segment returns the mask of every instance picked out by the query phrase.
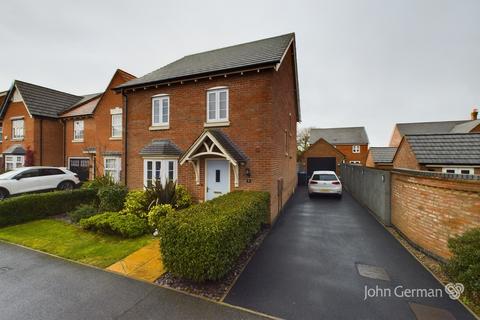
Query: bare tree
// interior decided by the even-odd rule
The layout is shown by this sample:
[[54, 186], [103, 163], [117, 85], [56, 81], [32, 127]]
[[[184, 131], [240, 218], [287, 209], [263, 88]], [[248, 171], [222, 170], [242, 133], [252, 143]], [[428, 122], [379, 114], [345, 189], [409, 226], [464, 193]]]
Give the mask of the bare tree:
[[298, 129], [297, 138], [297, 155], [300, 156], [308, 149], [310, 145], [309, 141], [310, 137], [311, 127], [306, 127], [299, 130]]

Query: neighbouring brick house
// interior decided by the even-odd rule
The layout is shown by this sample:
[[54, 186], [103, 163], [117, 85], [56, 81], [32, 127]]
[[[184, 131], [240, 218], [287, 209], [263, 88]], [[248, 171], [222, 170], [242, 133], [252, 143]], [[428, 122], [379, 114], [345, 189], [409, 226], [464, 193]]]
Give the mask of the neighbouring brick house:
[[115, 180], [120, 181], [122, 176], [122, 164], [124, 142], [123, 141], [123, 95], [113, 92], [113, 88], [135, 78], [134, 76], [122, 70], [117, 70], [104, 92], [87, 96], [76, 104], [60, 114], [64, 126], [65, 146], [64, 160], [67, 167], [78, 174], [81, 180], [93, 179], [97, 175], [110, 174]]
[[405, 135], [402, 139], [393, 161], [393, 168], [420, 170], [459, 174], [480, 174], [480, 133], [451, 133], [447, 134], [429, 134]]
[[370, 147], [368, 153], [366, 162], [366, 166], [378, 169], [389, 170], [393, 168], [393, 161], [397, 148], [395, 147]]
[[[3, 149], [3, 143], [2, 145], [3, 139], [3, 122], [0, 118], [0, 172], [3, 172], [5, 165], [4, 167]], [[2, 91], [4, 92], [0, 92], [0, 107], [2, 106], [5, 99], [8, 93], [8, 91]]]
[[463, 133], [480, 132], [480, 121], [478, 118], [478, 109], [473, 109], [470, 116], [470, 120], [447, 121], [431, 122], [403, 123], [397, 123], [394, 128], [389, 145], [391, 147], [398, 147], [404, 135], [425, 134], [436, 134], [459, 133]]
[[[311, 129], [309, 141], [310, 146], [303, 154], [301, 160], [301, 166], [304, 165], [308, 174], [316, 170], [326, 170], [339, 171], [338, 164], [343, 160], [347, 163], [359, 165], [365, 165], [368, 151], [369, 140], [366, 131], [364, 127], [347, 127], [343, 128], [317, 128]], [[321, 139], [325, 140], [328, 144], [322, 142], [318, 144], [315, 143]], [[336, 149], [339, 153], [333, 152], [332, 147]], [[340, 154], [344, 156], [344, 159], [341, 158]]]
[[9, 170], [25, 165], [26, 158], [34, 165], [64, 166], [63, 155], [63, 127], [58, 117], [59, 113], [85, 98], [17, 80], [16, 79], [4, 99], [0, 113], [3, 125], [2, 130], [3, 135], [2, 146], [2, 152], [4, 160], [4, 169]]
[[300, 118], [294, 33], [275, 37], [187, 56], [142, 77], [118, 86], [117, 90], [125, 96], [126, 160], [123, 164], [126, 173], [125, 182], [129, 188], [141, 188], [157, 179], [164, 181], [172, 179], [187, 187], [190, 193], [201, 202], [233, 190], [262, 190], [271, 193], [271, 221], [292, 194], [297, 183], [296, 170], [296, 125]]
[[299, 160], [301, 171], [307, 171], [307, 177], [311, 177], [314, 170], [320, 170], [322, 169], [335, 170], [339, 175], [340, 171], [340, 164], [345, 162], [346, 157], [340, 150], [329, 143], [325, 139], [321, 138], [314, 143], [300, 156]]

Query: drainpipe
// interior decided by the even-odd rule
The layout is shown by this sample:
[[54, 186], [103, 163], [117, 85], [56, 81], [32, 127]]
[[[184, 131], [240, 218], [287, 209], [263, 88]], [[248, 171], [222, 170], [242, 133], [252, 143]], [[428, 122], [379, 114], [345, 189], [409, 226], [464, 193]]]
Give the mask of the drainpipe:
[[59, 120], [61, 121], [63, 129], [63, 150], [62, 154], [63, 156], [63, 160], [64, 166], [68, 168], [68, 165], [66, 157], [66, 124], [64, 119]]
[[40, 119], [40, 158], [40, 165], [43, 165], [43, 119]]
[[128, 110], [128, 98], [123, 89], [122, 90], [122, 95], [124, 98], [124, 108], [123, 112], [125, 120], [124, 123], [122, 135], [124, 139], [124, 156], [123, 163], [124, 171], [123, 169], [124, 175], [124, 183], [127, 187], [127, 166], [128, 168], [127, 161], [127, 145], [128, 147], [127, 140], [127, 132], [128, 116], [127, 118]]

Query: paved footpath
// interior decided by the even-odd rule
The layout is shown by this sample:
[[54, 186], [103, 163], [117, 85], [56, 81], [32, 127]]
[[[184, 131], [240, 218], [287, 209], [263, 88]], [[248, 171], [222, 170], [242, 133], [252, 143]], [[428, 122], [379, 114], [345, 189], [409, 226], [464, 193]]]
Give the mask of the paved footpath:
[[94, 268], [85, 266], [20, 247], [0, 242], [0, 320], [38, 320], [113, 319], [242, 319], [266, 319], [261, 316], [223, 304], [219, 304], [153, 285]]
[[[417, 319], [453, 319], [452, 316], [458, 320], [474, 318], [459, 302], [450, 299], [436, 279], [385, 229], [362, 207], [347, 193], [342, 200], [331, 198], [315, 198], [310, 201], [304, 188], [299, 188], [286, 210], [281, 216], [226, 298], [226, 302], [287, 319]], [[395, 297], [393, 291], [396, 286], [412, 289], [437, 289], [444, 293], [442, 298]], [[392, 297], [369, 298], [364, 302], [365, 286], [372, 289], [391, 289]], [[367, 268], [366, 272], [385, 279], [389, 277], [390, 281], [362, 277], [357, 269], [358, 264], [380, 267], [380, 270]]]

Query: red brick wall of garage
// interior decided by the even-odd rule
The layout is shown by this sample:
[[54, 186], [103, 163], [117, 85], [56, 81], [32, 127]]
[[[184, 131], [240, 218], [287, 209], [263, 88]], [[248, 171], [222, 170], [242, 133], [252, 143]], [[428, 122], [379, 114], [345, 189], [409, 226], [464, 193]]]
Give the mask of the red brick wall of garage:
[[345, 155], [345, 159], [348, 164], [351, 161], [360, 161], [361, 165], [365, 165], [367, 159], [368, 151], [368, 144], [364, 144], [360, 145], [360, 153], [353, 153], [352, 150], [353, 145], [349, 144], [344, 144], [346, 145], [335, 145], [336, 149], [338, 150]]
[[336, 173], [340, 175], [340, 164], [344, 161], [345, 157], [340, 151], [324, 140], [320, 138], [320, 140], [311, 145], [304, 153], [299, 161], [305, 170], [307, 169], [307, 158], [324, 157], [335, 157], [337, 166], [336, 167]]
[[397, 147], [400, 145], [402, 138], [402, 136], [396, 125], [395, 124], [394, 130], [392, 134], [391, 139], [389, 145], [391, 147]]
[[394, 172], [392, 173], [391, 208], [391, 217], [393, 225], [409, 240], [427, 252], [443, 259], [448, 259], [451, 255], [446, 244], [450, 237], [459, 235], [472, 228], [480, 227], [480, 180], [466, 180], [447, 178], [441, 174], [430, 174], [433, 176], [422, 176], [418, 173], [412, 172]]
[[412, 150], [410, 145], [406, 139], [403, 139], [398, 149], [394, 158], [393, 164], [393, 168], [407, 169], [418, 170], [422, 170], [422, 169], [415, 156]]
[[[35, 136], [35, 122], [33, 118], [31, 118], [26, 107], [23, 102], [11, 102], [8, 107], [3, 118], [3, 140], [2, 144], [3, 146], [3, 150], [9, 149], [8, 148], [13, 145], [18, 144], [22, 145], [26, 150], [28, 146], [34, 153], [34, 165], [40, 165], [39, 158], [38, 146], [34, 144]], [[12, 117], [23, 117], [24, 121], [24, 139], [21, 141], [12, 141]]]
[[[256, 190], [271, 191], [272, 221], [278, 210], [277, 206], [278, 200], [276, 192], [278, 176], [274, 175], [273, 166], [288, 170], [282, 174], [285, 190], [292, 190], [296, 178], [294, 145], [296, 128], [292, 123], [292, 137], [288, 147], [292, 149], [292, 158], [286, 157], [283, 149], [284, 143], [284, 128], [288, 129], [290, 125], [285, 119], [290, 119], [289, 113], [295, 114], [295, 105], [289, 105], [283, 108], [283, 104], [291, 104], [290, 100], [283, 96], [274, 102], [273, 94], [284, 95], [277, 90], [289, 90], [287, 94], [293, 94], [288, 87], [294, 84], [282, 84], [281, 79], [274, 79], [274, 69], [270, 69], [229, 76], [186, 82], [182, 84], [162, 85], [155, 89], [139, 90], [128, 94], [127, 129], [128, 144], [127, 155], [127, 185], [131, 188], [143, 188], [143, 158], [139, 154], [140, 150], [153, 139], [170, 139], [185, 152], [203, 131], [206, 118], [206, 89], [223, 85], [229, 87], [229, 126], [221, 128], [249, 158], [246, 166], [251, 170], [251, 183], [246, 183], [245, 166], [241, 168], [238, 189], [233, 186], [233, 171], [231, 175], [231, 190]], [[151, 119], [151, 97], [157, 94], [170, 94], [170, 126], [169, 130], [150, 131]], [[204, 199], [205, 184], [204, 165], [202, 160], [200, 185], [196, 185], [192, 166], [187, 163], [179, 167], [179, 183], [185, 185], [195, 198], [199, 200]], [[276, 76], [281, 78], [290, 76], [284, 69], [293, 68], [284, 61]], [[285, 108], [290, 110], [284, 118], [276, 117], [274, 113], [285, 112]], [[275, 145], [282, 145], [282, 155], [276, 154], [278, 149]], [[281, 136], [277, 131], [274, 135], [274, 130], [281, 131]], [[285, 195], [283, 202], [287, 200]]]

